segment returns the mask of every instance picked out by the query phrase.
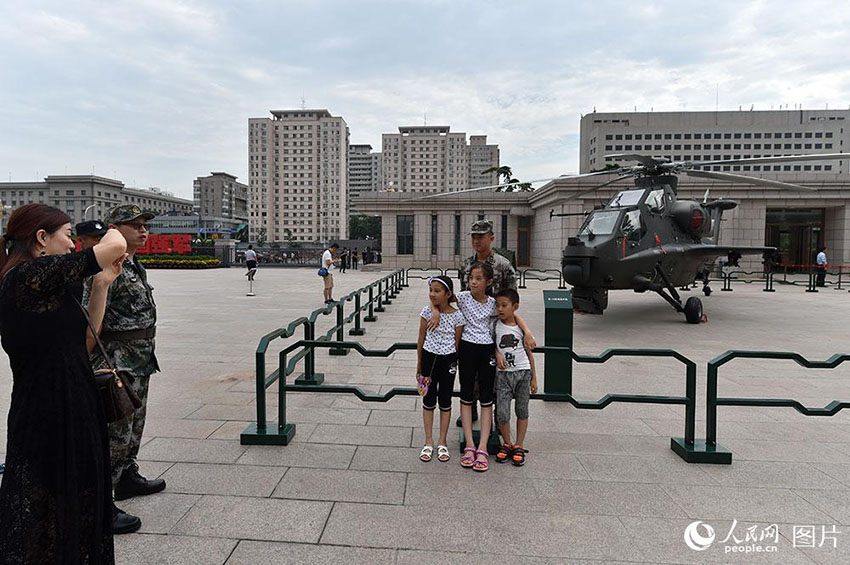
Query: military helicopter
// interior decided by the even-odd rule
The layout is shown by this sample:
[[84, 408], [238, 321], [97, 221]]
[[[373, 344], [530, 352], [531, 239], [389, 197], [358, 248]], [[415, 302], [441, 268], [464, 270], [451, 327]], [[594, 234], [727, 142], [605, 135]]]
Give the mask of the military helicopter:
[[[632, 179], [634, 187], [619, 192], [601, 208], [586, 212], [558, 214], [551, 210], [550, 218], [579, 215], [587, 216], [578, 233], [569, 239], [561, 260], [563, 279], [571, 285], [574, 309], [585, 313], [601, 315], [608, 306], [608, 290], [630, 289], [640, 293], [650, 291], [657, 293], [690, 323], [695, 324], [706, 321], [701, 300], [691, 296], [684, 304], [677, 289], [702, 279], [704, 295], [711, 295], [709, 274], [720, 256], [728, 256], [728, 265], [736, 265], [739, 258], [745, 255], [762, 255], [766, 262], [775, 261], [776, 248], [718, 245], [723, 212], [737, 208], [737, 201], [722, 198], [709, 201], [708, 189], [702, 201], [678, 199], [678, 175], [801, 191], [812, 191], [816, 189], [781, 181], [701, 169], [708, 166], [771, 164], [848, 159], [849, 154], [819, 154], [748, 158], [692, 162], [635, 154], [614, 154], [606, 156], [618, 161], [633, 161], [638, 164], [600, 171], [520, 182], [516, 181], [470, 189], [462, 192], [493, 190], [497, 192], [534, 191], [532, 184], [557, 180], [612, 175], [616, 178], [570, 196], [561, 203], [576, 199], [618, 182]], [[440, 198], [457, 192], [423, 196], [422, 199]]]
[[[633, 154], [608, 155], [614, 160], [635, 161], [634, 165], [579, 176], [616, 174], [617, 178], [570, 197], [576, 198], [625, 179], [633, 179], [634, 187], [620, 191], [603, 207], [583, 214], [588, 215], [575, 237], [570, 237], [562, 255], [562, 269], [564, 280], [573, 286], [572, 293], [574, 308], [585, 313], [600, 314], [607, 308], [609, 290], [631, 289], [637, 292], [655, 291], [692, 325], [706, 320], [701, 300], [692, 296], [683, 303], [676, 289], [702, 279], [704, 295], [710, 295], [709, 274], [718, 258], [725, 255], [733, 266], [742, 255], [763, 255], [765, 261], [772, 261], [776, 250], [769, 247], [753, 247], [718, 244], [722, 214], [738, 206], [736, 201], [723, 198], [709, 201], [707, 190], [702, 202], [677, 199], [678, 173], [690, 176], [810, 192], [815, 189], [774, 180], [703, 170], [698, 167], [721, 165], [765, 164], [849, 158], [847, 154], [830, 154], [766, 157], [698, 162], [673, 162], [665, 158]], [[549, 218], [573, 214], [555, 214], [553, 209]]]

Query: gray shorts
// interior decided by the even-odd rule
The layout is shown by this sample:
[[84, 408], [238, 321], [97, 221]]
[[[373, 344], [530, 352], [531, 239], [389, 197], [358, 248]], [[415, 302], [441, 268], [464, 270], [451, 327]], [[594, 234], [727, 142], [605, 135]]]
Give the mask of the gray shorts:
[[522, 369], [511, 371], [496, 371], [496, 382], [495, 386], [496, 396], [496, 424], [506, 424], [510, 422], [510, 402], [512, 398], [515, 402], [515, 412], [518, 419], [529, 419], [528, 411], [532, 373], [530, 369]]

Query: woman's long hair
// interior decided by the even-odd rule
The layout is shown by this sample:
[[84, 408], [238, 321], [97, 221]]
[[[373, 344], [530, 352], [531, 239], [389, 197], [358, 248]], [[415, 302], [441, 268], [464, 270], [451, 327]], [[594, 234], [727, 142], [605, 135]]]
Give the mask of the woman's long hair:
[[29, 204], [20, 207], [13, 212], [9, 220], [5, 234], [0, 234], [0, 279], [14, 266], [32, 259], [32, 251], [38, 244], [36, 235], [39, 230], [44, 230], [48, 233], [53, 233], [64, 225], [71, 222], [71, 218], [63, 212], [53, 207], [42, 204]]

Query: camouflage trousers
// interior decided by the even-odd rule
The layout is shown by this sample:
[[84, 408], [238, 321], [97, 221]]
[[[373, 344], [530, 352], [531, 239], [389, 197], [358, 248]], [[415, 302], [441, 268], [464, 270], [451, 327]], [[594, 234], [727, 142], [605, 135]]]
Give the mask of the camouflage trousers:
[[113, 488], [116, 486], [124, 470], [129, 468], [134, 464], [139, 451], [145, 423], [150, 376], [131, 377], [127, 380], [132, 380], [132, 386], [142, 402], [141, 408], [136, 409], [129, 417], [108, 424], [108, 430], [111, 465], [111, 475]]

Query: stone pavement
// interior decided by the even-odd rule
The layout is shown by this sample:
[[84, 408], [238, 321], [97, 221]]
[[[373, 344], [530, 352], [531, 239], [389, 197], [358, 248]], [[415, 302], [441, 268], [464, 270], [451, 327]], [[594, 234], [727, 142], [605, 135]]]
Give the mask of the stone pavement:
[[[260, 269], [253, 298], [247, 296], [243, 269], [200, 271], [150, 271], [159, 308], [158, 353], [163, 372], [153, 378], [141, 464], [144, 474], [166, 478], [166, 492], [120, 504], [144, 520], [141, 532], [115, 540], [119, 563], [257, 564], [262, 563], [558, 563], [647, 562], [847, 563], [850, 559], [850, 412], [830, 418], [806, 418], [789, 409], [721, 407], [717, 440], [735, 453], [732, 466], [688, 465], [669, 450], [670, 437], [683, 435], [683, 407], [615, 404], [602, 411], [583, 411], [561, 404], [532, 401], [526, 467], [493, 464], [485, 475], [460, 468], [455, 446], [449, 464], [417, 461], [423, 437], [419, 399], [400, 396], [387, 403], [362, 403], [352, 395], [288, 394], [288, 418], [298, 426], [294, 442], [287, 447], [241, 446], [237, 437], [255, 417], [253, 355], [259, 336], [319, 307], [322, 287], [314, 269]], [[729, 348], [793, 350], [817, 360], [846, 350], [850, 294], [829, 289], [812, 295], [787, 285], [768, 295], [755, 285], [736, 285], [733, 292], [718, 292], [704, 300], [709, 323], [691, 327], [656, 296], [615, 291], [605, 316], [576, 316], [576, 350], [591, 355], [610, 347], [674, 348], [699, 363], [697, 438], [704, 435], [705, 362]], [[850, 366], [830, 371], [805, 370], [790, 362], [738, 360], [720, 370], [720, 395], [798, 398], [815, 407], [850, 396]], [[577, 398], [596, 399], [605, 393], [684, 394], [684, 372], [674, 360], [625, 358], [598, 365], [576, 365], [574, 390]], [[329, 382], [355, 383], [372, 392], [413, 383], [414, 352], [399, 352], [389, 359], [334, 357], [319, 352], [316, 367]], [[415, 341], [419, 310], [428, 301], [424, 281], [413, 280], [360, 341], [379, 348], [396, 341]], [[544, 342], [542, 288], [554, 288], [554, 282], [530, 282], [520, 308], [540, 344]], [[716, 540], [703, 552], [688, 548], [683, 538], [686, 526], [699, 519], [714, 528]], [[2, 457], [10, 387], [8, 359], [0, 360], [0, 461]], [[339, 295], [378, 277], [378, 273], [336, 274]], [[801, 526], [814, 527], [814, 548], [802, 546]], [[276, 417], [275, 386], [267, 393], [269, 418]], [[270, 371], [283, 344], [279, 341], [268, 356]], [[764, 537], [773, 523], [779, 537]], [[331, 327], [329, 315], [318, 329]], [[541, 381], [544, 362], [538, 354]]]

